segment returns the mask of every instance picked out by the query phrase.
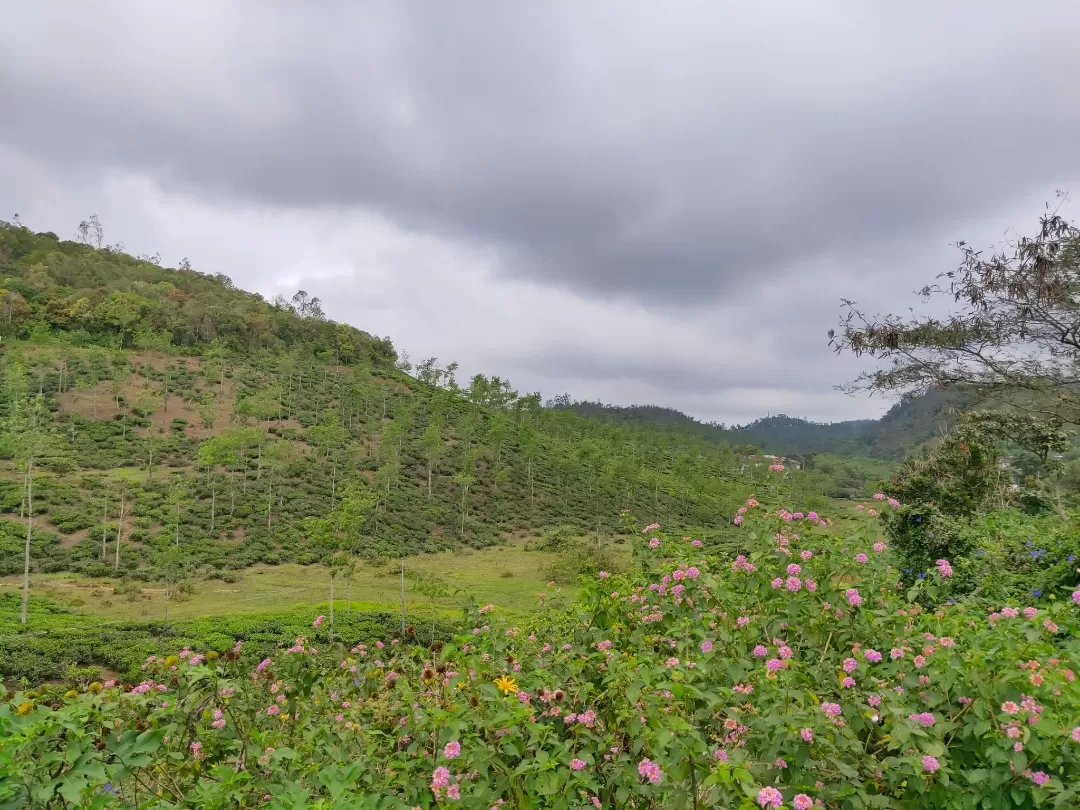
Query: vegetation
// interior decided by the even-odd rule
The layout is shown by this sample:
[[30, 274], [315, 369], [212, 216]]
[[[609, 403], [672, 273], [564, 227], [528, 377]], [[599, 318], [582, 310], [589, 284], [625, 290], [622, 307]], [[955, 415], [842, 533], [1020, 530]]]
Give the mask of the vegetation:
[[838, 539], [813, 516], [777, 510], [765, 514], [752, 498], [741, 511], [744, 550], [736, 557], [651, 529], [635, 544], [635, 572], [615, 577], [599, 572], [576, 605], [552, 609], [523, 624], [504, 622], [485, 605], [473, 613], [474, 630], [429, 648], [333, 641], [319, 616], [290, 648], [251, 665], [243, 644], [179, 650], [168, 646], [148, 658], [138, 686], [96, 681], [65, 691], [19, 690], [0, 709], [0, 795], [12, 806], [356, 808], [467, 807], [768, 807], [1025, 808], [1073, 805], [1080, 782], [1080, 695], [1072, 668], [1080, 652], [1080, 588], [1069, 599], [1040, 604], [1008, 603], [991, 614], [974, 602], [947, 606], [953, 572], [943, 559], [932, 576], [898, 592], [887, 552], [866, 528]]

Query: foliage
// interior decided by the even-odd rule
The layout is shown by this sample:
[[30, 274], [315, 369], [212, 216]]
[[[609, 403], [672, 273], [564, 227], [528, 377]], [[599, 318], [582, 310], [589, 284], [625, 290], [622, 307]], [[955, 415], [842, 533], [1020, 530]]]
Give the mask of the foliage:
[[509, 626], [484, 606], [474, 614], [475, 630], [429, 650], [393, 645], [312, 645], [320, 620], [289, 648], [254, 667], [242, 656], [160, 649], [135, 688], [95, 683], [63, 694], [17, 691], [0, 708], [0, 789], [9, 806], [194, 807], [428, 808], [450, 804], [466, 808], [695, 807], [808, 807], [985, 810], [1074, 805], [1080, 783], [1080, 692], [1072, 669], [1080, 652], [1080, 594], [1036, 607], [1015, 603], [990, 615], [973, 603], [922, 610], [921, 600], [941, 601], [950, 594], [951, 570], [897, 592], [895, 571], [864, 529], [842, 540], [808, 517], [749, 505], [743, 512], [743, 553], [733, 560], [652, 529], [643, 574], [598, 576], [575, 606], [555, 608], [523, 626]]
[[941, 274], [948, 279], [947, 286], [928, 286], [921, 291], [924, 298], [944, 298], [960, 308], [944, 318], [927, 315], [868, 317], [848, 301], [839, 334], [830, 330], [830, 339], [836, 351], [888, 360], [892, 367], [861, 375], [851, 387], [886, 392], [922, 392], [939, 387], [960, 387], [985, 400], [1006, 401], [1068, 423], [1080, 423], [1080, 396], [1077, 385], [1080, 354], [1080, 273], [1080, 230], [1053, 212], [1042, 217], [1036, 236], [1023, 238], [1005, 250], [988, 256], [961, 241], [962, 260], [957, 270]]
[[[101, 622], [35, 596], [30, 610], [35, 619], [29, 630], [18, 623], [18, 601], [13, 593], [0, 593], [0, 678], [9, 682], [24, 681], [31, 684], [64, 679], [70, 666], [96, 665], [130, 682], [139, 678], [146, 657], [161, 649], [183, 646], [224, 652], [238, 639], [245, 641], [244, 658], [255, 662], [277, 651], [284, 644], [291, 644], [298, 634], [311, 634], [307, 619], [292, 612], [235, 615], [177, 621], [149, 621]], [[337, 616], [334, 627], [336, 637], [351, 643], [385, 641], [400, 633], [400, 615], [369, 612]], [[438, 620], [433, 631], [431, 622], [427, 620], [419, 638], [425, 643], [448, 637], [449, 625]]]

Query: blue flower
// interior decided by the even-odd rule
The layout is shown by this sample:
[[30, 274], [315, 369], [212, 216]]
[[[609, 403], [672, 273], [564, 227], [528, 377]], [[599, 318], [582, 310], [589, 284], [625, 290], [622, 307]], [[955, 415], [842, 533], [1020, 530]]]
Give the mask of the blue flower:
[[925, 572], [922, 572], [918, 574], [918, 579], [922, 580], [926, 579], [926, 575], [927, 576]]
[[1069, 554], [1067, 558], [1066, 557], [1067, 562], [1071, 563], [1075, 560], [1075, 555], [1073, 554]]
[[1034, 589], [1032, 593], [1033, 593], [1033, 596], [1037, 598], [1041, 596], [1042, 592], [1041, 589]]
[[910, 574], [911, 570], [910, 568], [904, 568], [902, 572], [903, 574], [908, 575]]
[[934, 535], [933, 532], [929, 532], [928, 531], [927, 536], [929, 539], [933, 539]]
[[915, 520], [916, 523], [919, 524], [921, 523], [922, 519], [921, 517], [916, 517]]

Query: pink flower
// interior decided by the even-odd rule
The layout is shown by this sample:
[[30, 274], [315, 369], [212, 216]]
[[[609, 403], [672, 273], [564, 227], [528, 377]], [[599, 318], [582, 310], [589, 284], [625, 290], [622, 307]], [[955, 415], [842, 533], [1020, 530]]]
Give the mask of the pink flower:
[[713, 642], [709, 640], [705, 640], [701, 643], [700, 648], [703, 653], [710, 653], [713, 649]]
[[649, 542], [649, 548], [655, 549], [659, 547], [661, 542], [659, 538], [653, 537]]
[[814, 741], [814, 737], [812, 729], [808, 728], [803, 728], [800, 732], [800, 736], [802, 740], [808, 743], [812, 743]]
[[816, 582], [812, 579], [807, 579], [805, 583], [807, 589], [811, 592], [816, 592], [817, 588]]
[[196, 741], [191, 743], [190, 748], [192, 755], [193, 759], [198, 760], [202, 760], [205, 756], [202, 751], [202, 746], [201, 742]]
[[801, 567], [797, 564], [793, 563], [788, 565], [786, 570], [789, 575], [796, 575], [801, 573]]
[[799, 577], [791, 576], [786, 579], [786, 587], [791, 592], [796, 592], [801, 589], [802, 583]]
[[910, 715], [908, 719], [912, 722], [927, 727], [933, 727], [936, 723], [936, 719], [932, 713], [926, 712]]
[[780, 588], [784, 585], [784, 580], [780, 577], [775, 577], [771, 583], [771, 587], [775, 589]]
[[841, 683], [841, 687], [845, 689], [852, 688], [856, 685], [856, 681], [849, 676], [843, 679]]
[[813, 552], [809, 550], [805, 550], [800, 552], [800, 556], [803, 561], [809, 561], [813, 556]]
[[702, 547], [703, 544], [701, 540], [696, 539], [691, 542], [693, 547], [698, 548]]
[[865, 510], [865, 506], [861, 504], [859, 504], [855, 507], [857, 511], [861, 511]]
[[447, 787], [449, 783], [449, 771], [446, 767], [440, 766], [433, 773], [431, 784], [432, 791]]
[[724, 763], [728, 762], [728, 757], [727, 752], [721, 749], [715, 750], [713, 755], [716, 760]]
[[773, 673], [777, 671], [783, 667], [783, 662], [779, 659], [774, 658], [770, 659], [766, 663], [766, 667], [769, 672]]
[[609, 573], [606, 571], [601, 571], [598, 573], [598, 577], [602, 579], [605, 579], [609, 577]]
[[864, 651], [864, 658], [868, 661], [872, 663], [879, 663], [882, 659], [882, 654], [876, 650], [872, 649], [867, 649], [869, 650]]
[[788, 766], [787, 762], [781, 758], [777, 758], [774, 764], [776, 768], [781, 769], [786, 769]]
[[1080, 589], [1072, 593], [1072, 598], [1075, 604], [1080, 605]]
[[733, 523], [736, 525], [741, 525], [743, 522], [743, 515], [739, 514], [741, 515], [736, 515], [734, 519], [733, 518]]
[[680, 663], [678, 657], [669, 657], [666, 662], [667, 667], [672, 668], [676, 667]]
[[868, 704], [875, 708], [879, 707], [881, 703], [881, 697], [877, 695], [870, 695], [867, 699]]
[[839, 716], [842, 712], [842, 707], [838, 704], [829, 702], [821, 703], [821, 708], [828, 716], [833, 717]]
[[273, 704], [266, 709], [267, 714], [276, 716], [276, 715], [280, 714], [280, 708], [277, 704]]
[[882, 542], [877, 542], [873, 544], [873, 550], [877, 553], [883, 553], [886, 549], [886, 545]]
[[845, 596], [850, 606], [860, 606], [862, 603], [862, 598], [857, 589], [852, 588], [845, 591]]
[[921, 668], [925, 665], [926, 661], [925, 657], [922, 655], [917, 655], [914, 659], [914, 664], [917, 668]]
[[1019, 612], [1018, 609], [1011, 607], [1006, 607], [1001, 610], [1001, 615], [1007, 618], [1015, 618], [1019, 616]]
[[890, 657], [893, 661], [904, 657], [905, 651], [901, 648], [892, 648], [890, 651]]
[[1038, 772], [1033, 773], [1031, 778], [1034, 783], [1041, 786], [1047, 783], [1051, 779], [1046, 773], [1041, 771], [1036, 771]]
[[455, 783], [447, 788], [447, 798], [453, 800], [460, 800], [460, 788], [459, 784]]
[[797, 810], [811, 810], [813, 807], [813, 801], [811, 797], [806, 794], [797, 794], [793, 799], [793, 807]]
[[885, 494], [880, 492], [876, 493], [872, 496], [874, 500], [879, 500], [877, 501], [885, 500], [886, 498]]
[[316, 618], [312, 624], [313, 627], [318, 628], [325, 620], [325, 616], [320, 615]]
[[737, 626], [741, 628], [749, 624], [750, 618], [743, 616], [739, 616], [737, 619]]
[[[697, 579], [700, 575], [700, 570], [695, 566], [690, 566], [686, 572], [687, 576], [692, 580]], [[701, 541], [694, 541], [699, 543]]]
[[900, 504], [898, 500], [890, 497], [886, 500], [889, 506], [894, 509], [899, 508]]
[[861, 552], [855, 555], [855, 560], [860, 563], [866, 563], [869, 558], [865, 553]]
[[1071, 737], [1074, 742], [1080, 743], [1080, 726], [1073, 728], [1071, 733]]
[[937, 566], [938, 572], [943, 578], [953, 577], [953, 570], [949, 561], [944, 559], [938, 559], [935, 564]]
[[845, 672], [850, 673], [854, 671], [858, 667], [858, 663], [856, 659], [850, 657], [843, 660], [842, 667]]
[[780, 646], [778, 650], [778, 654], [781, 659], [790, 659], [793, 655], [792, 649], [785, 644]]
[[571, 770], [575, 771], [579, 771], [583, 770], [587, 767], [587, 763], [580, 759], [571, 759], [570, 766]]
[[1037, 613], [1037, 609], [1031, 606], [1024, 608], [1023, 613], [1025, 619], [1030, 620], [1034, 619]]
[[640, 776], [647, 779], [651, 784], [655, 784], [659, 782], [662, 776], [662, 771], [658, 765], [645, 757], [639, 764], [637, 769]]
[[444, 748], [443, 755], [448, 759], [456, 759], [460, 754], [461, 750], [460, 741], [451, 741], [446, 744]]
[[935, 757], [927, 755], [921, 759], [922, 768], [926, 772], [932, 774], [936, 772], [940, 767], [939, 762]]
[[806, 519], [812, 521], [817, 521], [819, 518], [818, 514], [814, 511], [809, 511], [806, 516]]
[[756, 800], [761, 808], [770, 808], [774, 810], [782, 807], [783, 799], [781, 792], [773, 786], [763, 787], [757, 794]]
[[763, 645], [758, 645], [754, 646], [752, 653], [755, 657], [762, 657], [767, 656], [768, 652], [767, 648]]

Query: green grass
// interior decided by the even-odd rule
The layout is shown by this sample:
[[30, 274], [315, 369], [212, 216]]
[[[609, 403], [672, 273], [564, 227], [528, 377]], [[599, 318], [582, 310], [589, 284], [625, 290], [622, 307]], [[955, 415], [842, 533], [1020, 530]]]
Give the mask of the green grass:
[[[195, 592], [183, 601], [166, 601], [163, 583], [146, 584], [132, 601], [127, 594], [112, 593], [119, 580], [89, 578], [65, 573], [36, 575], [31, 580], [32, 593], [105, 620], [180, 619], [265, 612], [329, 604], [329, 569], [321, 565], [284, 564], [277, 566], [255, 566], [234, 572], [238, 582], [208, 580], [194, 583]], [[537, 606], [537, 594], [549, 591], [546, 574], [556, 555], [546, 552], [525, 550], [523, 540], [515, 540], [498, 549], [468, 550], [405, 557], [406, 613], [427, 616], [456, 617], [471, 595], [479, 604], [493, 603], [507, 613], [524, 614]], [[394, 560], [379, 568], [360, 562], [351, 584], [351, 602], [353, 611], [400, 611], [400, 567]], [[345, 612], [346, 583], [339, 577], [335, 587], [335, 610]], [[0, 591], [21, 589], [21, 576], [0, 577]], [[577, 591], [572, 585], [563, 591], [572, 597]], [[628, 554], [626, 547], [616, 546], [620, 554]]]

